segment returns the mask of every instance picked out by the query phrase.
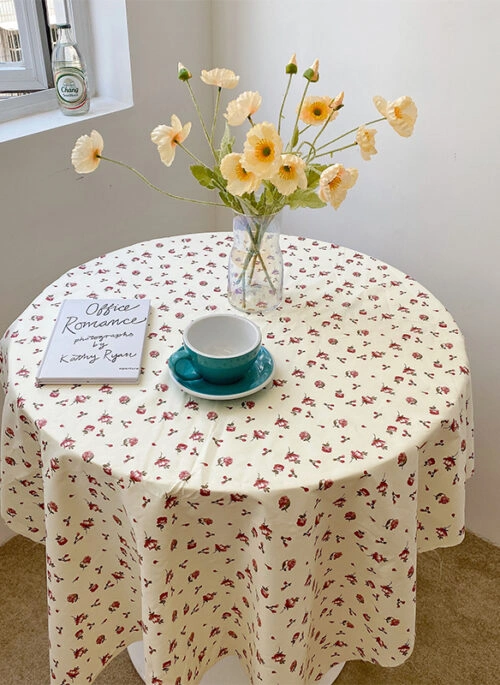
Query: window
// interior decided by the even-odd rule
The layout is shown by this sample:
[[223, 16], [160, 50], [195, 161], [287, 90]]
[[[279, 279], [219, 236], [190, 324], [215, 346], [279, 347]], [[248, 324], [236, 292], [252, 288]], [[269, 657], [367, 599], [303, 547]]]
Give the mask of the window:
[[[0, 38], [0, 119], [0, 143], [68, 125], [85, 119], [89, 119], [133, 107], [132, 83], [127, 18], [126, 0], [0, 0], [0, 30], [10, 30]], [[55, 90], [52, 86], [50, 55], [55, 38], [55, 24], [70, 23], [77, 42], [86, 61], [91, 99], [90, 111], [80, 117], [66, 117], [59, 111]], [[30, 51], [37, 34], [40, 41], [44, 38], [46, 42], [45, 52], [38, 53], [36, 64], [43, 67], [47, 86], [40, 80], [31, 88], [26, 83], [13, 86], [12, 71], [27, 68]], [[38, 24], [34, 21], [29, 25], [21, 19], [24, 9], [32, 10], [31, 19], [37, 18]], [[26, 26], [33, 28], [35, 38], [23, 38]], [[21, 63], [12, 59], [20, 54], [16, 50], [20, 49]], [[5, 88], [6, 78], [12, 79], [10, 85]], [[110, 70], [108, 65], [120, 65]]]
[[[90, 42], [88, 37], [87, 22], [88, 0], [0, 0], [0, 122], [7, 121], [36, 112], [48, 111], [57, 107], [51, 68], [51, 52], [57, 37], [56, 25], [68, 22], [72, 24], [75, 36], [80, 47], [85, 55]], [[92, 83], [90, 72], [88, 80]], [[88, 71], [91, 71], [87, 60]]]
[[50, 31], [47, 22], [49, 15], [48, 10], [49, 6], [54, 17], [54, 9], [53, 0], [49, 0], [46, 5], [42, 2], [15, 0], [0, 0], [0, 95], [3, 99], [17, 95], [46, 89], [52, 85], [50, 67]]

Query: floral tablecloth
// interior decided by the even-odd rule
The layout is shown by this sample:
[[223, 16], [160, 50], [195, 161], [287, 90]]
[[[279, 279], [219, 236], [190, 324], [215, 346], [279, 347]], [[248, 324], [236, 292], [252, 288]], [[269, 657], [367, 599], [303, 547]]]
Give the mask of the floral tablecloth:
[[[373, 258], [324, 242], [284, 236], [285, 298], [278, 310], [253, 316], [262, 329], [264, 343], [276, 361], [274, 379], [260, 393], [239, 400], [213, 401], [191, 397], [172, 384], [166, 360], [180, 346], [182, 329], [191, 318], [213, 310], [228, 310], [225, 277], [231, 235], [206, 233], [150, 241], [113, 252], [69, 271], [46, 289], [9, 328], [1, 343], [1, 361], [5, 399], [2, 429], [2, 515], [15, 532], [46, 544], [51, 673], [54, 685], [91, 683], [108, 662], [130, 643], [144, 639], [147, 682], [156, 685], [198, 683], [205, 671], [224, 655], [238, 653], [252, 684], [290, 685], [315, 683], [336, 663], [357, 658], [392, 667], [407, 659], [413, 647], [417, 551], [458, 544], [464, 535], [465, 482], [473, 468], [471, 381], [462, 335], [449, 313], [424, 287], [397, 270]], [[150, 298], [152, 305], [139, 385], [37, 385], [34, 378], [62, 299], [85, 297]]]

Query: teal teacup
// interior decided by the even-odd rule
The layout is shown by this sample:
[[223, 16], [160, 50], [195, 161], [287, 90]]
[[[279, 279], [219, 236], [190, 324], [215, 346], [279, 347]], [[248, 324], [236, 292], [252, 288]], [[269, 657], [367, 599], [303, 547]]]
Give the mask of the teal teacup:
[[176, 353], [175, 372], [181, 379], [190, 381], [202, 378], [211, 384], [224, 385], [237, 382], [250, 370], [261, 348], [262, 335], [259, 327], [247, 318], [229, 313], [217, 313], [203, 316], [189, 323], [183, 333], [183, 348]]

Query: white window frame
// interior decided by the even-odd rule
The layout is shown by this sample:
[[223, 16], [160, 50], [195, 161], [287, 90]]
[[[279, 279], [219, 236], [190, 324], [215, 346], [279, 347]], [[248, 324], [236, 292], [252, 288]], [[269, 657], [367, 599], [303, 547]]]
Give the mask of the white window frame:
[[[29, 82], [29, 75], [35, 73], [35, 80], [31, 80], [37, 92], [5, 99], [0, 102], [0, 123], [5, 122], [39, 112], [46, 112], [57, 108], [57, 98], [50, 73], [51, 68], [49, 55], [45, 50], [39, 33], [46, 30], [42, 7], [39, 0], [14, 0], [19, 24], [19, 30], [24, 57], [25, 44], [27, 55], [24, 62], [26, 72], [24, 83], [18, 90], [30, 90]], [[71, 0], [67, 5], [68, 15], [67, 19], [72, 25], [75, 38], [84, 55], [90, 55], [90, 36], [88, 10], [88, 3], [84, 0]], [[91, 59], [86, 60], [90, 96], [95, 96], [92, 63]], [[5, 75], [8, 83], [8, 71], [17, 72], [18, 76], [23, 67], [18, 67], [7, 64], [5, 68]], [[0, 72], [0, 90], [4, 90], [1, 86], [4, 70], [2, 65]], [[35, 60], [38, 67], [27, 67], [31, 60]], [[47, 73], [51, 81], [47, 82]]]
[[[59, 111], [54, 87], [44, 90], [0, 101], [0, 143], [64, 126], [75, 125], [85, 119], [90, 119], [129, 108], [133, 106], [132, 80], [128, 36], [126, 0], [70, 0], [68, 21], [72, 24], [76, 40], [86, 60], [91, 100], [90, 110], [87, 114], [76, 117], [66, 117]], [[111, 72], [105, 67], [110, 64], [120, 64], [120, 70]], [[28, 0], [37, 4], [40, 0]], [[109, 40], [109, 35], [113, 35], [113, 41]]]
[[0, 91], [12, 91], [43, 90], [49, 88], [49, 82], [47, 77], [48, 69], [48, 50], [41, 37], [41, 32], [45, 30], [42, 4], [33, 0], [13, 0], [18, 23], [18, 29], [23, 59], [19, 62], [0, 63]]

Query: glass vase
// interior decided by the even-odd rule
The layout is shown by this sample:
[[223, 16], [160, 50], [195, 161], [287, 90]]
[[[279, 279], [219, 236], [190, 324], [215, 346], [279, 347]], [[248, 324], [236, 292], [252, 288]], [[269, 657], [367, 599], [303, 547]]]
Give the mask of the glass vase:
[[228, 273], [228, 299], [232, 306], [243, 312], [264, 312], [274, 309], [280, 304], [283, 294], [283, 260], [280, 245], [280, 225], [281, 215], [279, 213], [269, 216], [255, 216], [236, 214], [233, 219], [233, 244], [229, 258]]

